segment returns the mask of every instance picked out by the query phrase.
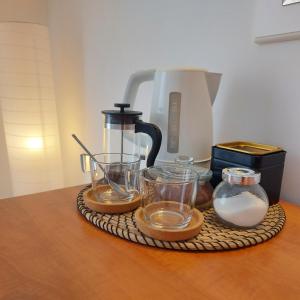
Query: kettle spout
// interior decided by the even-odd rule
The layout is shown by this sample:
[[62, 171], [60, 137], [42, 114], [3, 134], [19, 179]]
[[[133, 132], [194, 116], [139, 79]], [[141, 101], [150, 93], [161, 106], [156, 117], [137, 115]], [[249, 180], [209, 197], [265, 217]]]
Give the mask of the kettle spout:
[[212, 106], [215, 100], [216, 95], [218, 91], [222, 74], [218, 73], [211, 73], [207, 72], [206, 75], [206, 79], [209, 93], [211, 101]]

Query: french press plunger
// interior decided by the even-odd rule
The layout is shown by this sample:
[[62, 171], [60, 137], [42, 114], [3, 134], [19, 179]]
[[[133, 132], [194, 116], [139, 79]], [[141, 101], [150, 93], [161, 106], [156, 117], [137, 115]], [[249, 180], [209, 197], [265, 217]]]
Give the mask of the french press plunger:
[[162, 136], [159, 128], [153, 124], [144, 122], [139, 118], [142, 114], [142, 112], [138, 111], [125, 110], [125, 108], [129, 108], [131, 104], [123, 103], [118, 103], [113, 105], [121, 110], [105, 110], [101, 112], [105, 115], [104, 122], [104, 131], [103, 140], [104, 152], [109, 153], [134, 154], [140, 156], [141, 153], [140, 148], [140, 137], [135, 133], [146, 133], [152, 138], [152, 146], [147, 159], [147, 167], [154, 165], [155, 160], [160, 148]]

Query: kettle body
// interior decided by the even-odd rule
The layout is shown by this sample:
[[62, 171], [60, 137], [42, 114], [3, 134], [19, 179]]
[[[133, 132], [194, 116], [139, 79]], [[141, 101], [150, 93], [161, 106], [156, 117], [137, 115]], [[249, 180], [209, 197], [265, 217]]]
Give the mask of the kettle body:
[[212, 105], [215, 99], [221, 78], [221, 74], [215, 73], [211, 73], [201, 69], [176, 69], [172, 70], [150, 70], [135, 72], [129, 79], [125, 94], [124, 101], [128, 102], [133, 106], [137, 93], [138, 87], [142, 82], [152, 80], [154, 81], [153, 92], [150, 115], [150, 122], [157, 125], [160, 129], [162, 133], [162, 139], [161, 148], [157, 157], [157, 161], [165, 163], [173, 162], [178, 155], [185, 155], [193, 158], [195, 163], [204, 162], [210, 160], [211, 156], [211, 149], [213, 142], [213, 132]]

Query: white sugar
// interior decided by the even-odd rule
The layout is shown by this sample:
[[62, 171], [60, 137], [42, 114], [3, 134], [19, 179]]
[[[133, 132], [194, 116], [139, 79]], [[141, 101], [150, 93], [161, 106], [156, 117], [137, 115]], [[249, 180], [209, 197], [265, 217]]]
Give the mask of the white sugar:
[[248, 227], [254, 226], [262, 221], [268, 209], [268, 204], [253, 194], [247, 191], [246, 191], [234, 196], [226, 198], [216, 198], [214, 201], [214, 207], [218, 215], [224, 220], [231, 223], [239, 226]]

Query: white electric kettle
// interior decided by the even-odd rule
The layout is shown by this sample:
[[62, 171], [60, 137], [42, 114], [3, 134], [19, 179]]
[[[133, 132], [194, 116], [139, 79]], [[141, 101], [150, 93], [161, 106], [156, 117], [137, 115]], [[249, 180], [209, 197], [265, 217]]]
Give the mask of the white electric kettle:
[[162, 142], [157, 161], [166, 163], [172, 162], [180, 155], [186, 155], [191, 158], [197, 163], [209, 161], [211, 157], [211, 149], [213, 141], [212, 116], [212, 105], [216, 96], [221, 78], [221, 74], [215, 73], [211, 73], [201, 69], [175, 69], [173, 70], [149, 70], [139, 71], [131, 75], [128, 81], [124, 98], [124, 102], [130, 103], [133, 108], [137, 92], [140, 84], [146, 81], [154, 81], [154, 86], [150, 116], [150, 122], [157, 125], [161, 129], [162, 135]]

